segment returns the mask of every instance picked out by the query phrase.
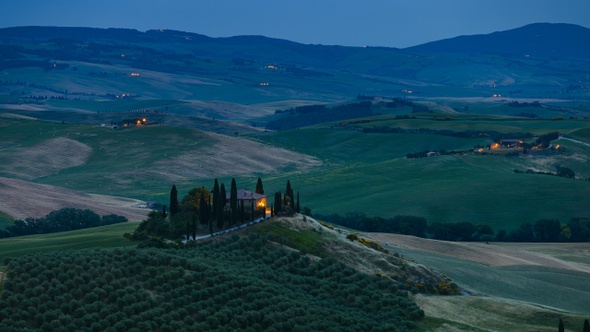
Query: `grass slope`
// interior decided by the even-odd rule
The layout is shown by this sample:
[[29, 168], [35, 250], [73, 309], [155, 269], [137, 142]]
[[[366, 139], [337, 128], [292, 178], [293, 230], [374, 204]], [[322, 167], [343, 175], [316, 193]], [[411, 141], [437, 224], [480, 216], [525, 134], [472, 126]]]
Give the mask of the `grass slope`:
[[[585, 194], [590, 190], [590, 182], [581, 180], [590, 177], [588, 158], [590, 147], [574, 142], [559, 140], [569, 151], [563, 155], [548, 153], [525, 157], [507, 157], [472, 154], [439, 156], [419, 159], [406, 159], [405, 154], [427, 150], [469, 150], [477, 145], [491, 144], [490, 137], [465, 138], [417, 133], [391, 134], [365, 134], [355, 130], [344, 130], [337, 127], [316, 126], [295, 130], [260, 134], [257, 138], [274, 145], [316, 156], [324, 162], [325, 167], [287, 176], [303, 193], [302, 204], [321, 214], [359, 211], [367, 214], [387, 217], [406, 214], [426, 217], [429, 222], [456, 222], [489, 223], [496, 231], [502, 229], [511, 230], [523, 222], [533, 222], [545, 218], [558, 218], [564, 223], [573, 217], [588, 216]], [[359, 126], [385, 125], [396, 128], [424, 128], [452, 130], [492, 130], [508, 133], [523, 132], [544, 133], [554, 130], [576, 132], [589, 124], [585, 120], [550, 121], [491, 116], [458, 116], [456, 121], [436, 121], [430, 115], [415, 119], [396, 120], [388, 115], [361, 121]], [[555, 165], [571, 167], [580, 179], [570, 179], [534, 174], [514, 174], [515, 169], [555, 172]], [[270, 186], [281, 188], [287, 177], [278, 175], [265, 179]]]
[[590, 295], [586, 286], [590, 280], [590, 258], [587, 251], [590, 246], [586, 244], [528, 243], [517, 244], [511, 243], [496, 243], [490, 244], [451, 242], [423, 239], [407, 236], [378, 233], [368, 233], [364, 235], [381, 242], [390, 250], [397, 252], [404, 257], [414, 260], [450, 277], [464, 289], [476, 295], [526, 302], [543, 307], [580, 314], [590, 314]]
[[0, 122], [2, 129], [0, 133], [0, 176], [30, 180], [93, 193], [124, 195], [152, 200], [154, 196], [168, 192], [173, 183], [190, 185], [196, 179], [206, 179], [211, 182], [214, 177], [229, 176], [243, 176], [264, 173], [298, 171], [321, 163], [315, 158], [261, 144], [245, 138], [220, 135], [192, 129], [163, 126], [153, 126], [115, 130], [98, 126], [65, 124], [2, 118]]
[[122, 238], [124, 233], [131, 232], [137, 228], [137, 223], [126, 222], [118, 224], [106, 226], [73, 231], [48, 234], [26, 236], [2, 239], [0, 239], [0, 264], [4, 264], [5, 258], [48, 252], [94, 248], [105, 248], [128, 247], [135, 246], [138, 244]]
[[397, 119], [393, 116], [381, 116], [354, 122], [342, 127], [337, 124], [317, 126], [288, 131], [257, 134], [249, 139], [219, 135], [185, 128], [157, 126], [114, 131], [103, 127], [40, 122], [3, 118], [0, 136], [0, 155], [6, 163], [0, 164], [0, 176], [23, 178], [87, 192], [122, 195], [167, 203], [170, 185], [176, 184], [182, 192], [193, 187], [210, 187], [215, 177], [227, 183], [234, 176], [242, 186], [253, 185], [259, 175], [263, 177], [268, 193], [282, 190], [288, 178], [302, 194], [302, 204], [321, 214], [361, 211], [367, 214], [389, 217], [400, 213], [426, 217], [429, 222], [457, 222], [488, 223], [496, 230], [503, 229], [510, 230], [523, 222], [533, 222], [545, 218], [556, 218], [564, 222], [573, 217], [587, 217], [585, 192], [590, 191], [590, 182], [535, 174], [514, 174], [515, 169], [555, 172], [556, 164], [574, 169], [578, 178], [590, 178], [590, 146], [566, 140], [559, 141], [568, 151], [564, 154], [546, 153], [533, 156], [512, 158], [471, 154], [438, 156], [420, 159], [407, 159], [405, 154], [428, 150], [471, 150], [474, 146], [489, 144], [491, 137], [464, 138], [423, 133], [365, 134], [353, 126], [383, 126], [408, 129], [422, 128], [453, 131], [474, 130], [492, 130], [504, 133], [530, 132], [539, 134], [555, 130], [583, 137], [588, 120], [549, 121], [500, 116], [470, 115], [452, 115], [452, 121], [437, 121], [438, 114], [418, 114], [415, 119]]
[[453, 297], [427, 296], [420, 295], [414, 298], [427, 315], [427, 319], [420, 325], [424, 331], [441, 332], [470, 331], [477, 332], [482, 331], [523, 332], [555, 332], [560, 318], [564, 320], [565, 331], [572, 332], [577, 332], [581, 331], [586, 316], [531, 304], [519, 301], [501, 299], [487, 296]]

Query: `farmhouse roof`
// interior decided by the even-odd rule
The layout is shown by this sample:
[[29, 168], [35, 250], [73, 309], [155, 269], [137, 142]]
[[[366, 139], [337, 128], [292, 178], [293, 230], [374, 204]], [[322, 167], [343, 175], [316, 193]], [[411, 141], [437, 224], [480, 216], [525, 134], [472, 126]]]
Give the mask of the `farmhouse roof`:
[[[266, 195], [262, 195], [254, 192], [249, 191], [245, 189], [238, 189], [237, 192], [237, 199], [240, 200], [248, 200], [253, 199], [258, 200], [264, 198], [266, 198]], [[231, 192], [227, 192], [226, 197], [228, 200], [231, 196]]]

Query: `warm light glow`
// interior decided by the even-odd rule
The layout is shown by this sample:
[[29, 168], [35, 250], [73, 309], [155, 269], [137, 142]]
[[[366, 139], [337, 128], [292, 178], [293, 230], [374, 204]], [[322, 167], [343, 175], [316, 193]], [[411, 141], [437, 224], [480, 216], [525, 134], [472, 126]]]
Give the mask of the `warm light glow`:
[[500, 147], [498, 143], [493, 143], [490, 148], [493, 149], [499, 149], [499, 147]]
[[561, 148], [560, 147], [559, 143], [558, 146], [557, 144], [555, 148], [557, 149]]

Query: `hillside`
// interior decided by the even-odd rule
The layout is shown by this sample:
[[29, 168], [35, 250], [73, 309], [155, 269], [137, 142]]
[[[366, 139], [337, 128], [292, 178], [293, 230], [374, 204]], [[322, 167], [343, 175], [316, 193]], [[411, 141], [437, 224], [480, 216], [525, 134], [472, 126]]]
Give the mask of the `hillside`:
[[[587, 216], [586, 197], [580, 194], [589, 190], [590, 169], [587, 162], [590, 151], [584, 141], [578, 142], [562, 140], [554, 142], [567, 147], [564, 153], [544, 152], [510, 156], [474, 153], [474, 146], [489, 146], [494, 140], [494, 136], [522, 135], [527, 132], [537, 135], [557, 130], [564, 134], [575, 133], [588, 126], [588, 120], [568, 120], [558, 121], [517, 117], [430, 113], [401, 116], [386, 115], [283, 131], [258, 134], [258, 138], [273, 145], [315, 156], [323, 156], [324, 167], [289, 176], [292, 182], [304, 188], [306, 193], [304, 204], [319, 214], [341, 214], [361, 212], [369, 216], [379, 216], [390, 218], [396, 215], [411, 215], [425, 217], [429, 223], [438, 222], [449, 223], [458, 222], [485, 223], [491, 225], [495, 231], [512, 229], [523, 222], [533, 222], [546, 218], [557, 218], [564, 223], [575, 216]], [[575, 169], [578, 179], [574, 180], [538, 174], [516, 174], [514, 170], [532, 169], [545, 172], [554, 172], [557, 164]], [[422, 158], [408, 158], [407, 154], [421, 151], [443, 151], [443, 154]], [[364, 129], [381, 128], [381, 132]], [[447, 121], [440, 121], [440, 117], [449, 117]]]
[[537, 23], [506, 31], [500, 31], [485, 35], [462, 36], [444, 40], [432, 42], [408, 48], [405, 50], [423, 52], [473, 53], [480, 54], [499, 54], [546, 59], [568, 57], [586, 59], [590, 57], [590, 29], [580, 26], [568, 24]]
[[[159, 318], [162, 312], [154, 308], [172, 298], [183, 299], [181, 295], [171, 296], [170, 292], [192, 282], [198, 275], [199, 285], [193, 287], [192, 300], [184, 299], [182, 303], [199, 307], [188, 314], [181, 310], [178, 330], [194, 321], [201, 328], [231, 324], [249, 324], [241, 320], [242, 314], [248, 317], [248, 310], [234, 312], [231, 318], [203, 311], [207, 307], [198, 294], [205, 292], [216, 298], [217, 310], [229, 315], [242, 301], [227, 302], [216, 296], [228, 293], [241, 298], [240, 288], [248, 284], [249, 302], [260, 303], [262, 294], [267, 299], [277, 296], [290, 304], [290, 308], [304, 306], [309, 310], [320, 301], [331, 301], [328, 311], [318, 309], [307, 312], [306, 317], [312, 317], [320, 311], [324, 322], [331, 321], [331, 309], [346, 313], [350, 305], [367, 316], [387, 312], [388, 318], [364, 325], [363, 330], [374, 330], [390, 321], [399, 328], [401, 320], [383, 307], [401, 304], [413, 322], [407, 327], [414, 326], [421, 331], [481, 331], [485, 329], [497, 331], [552, 331], [558, 318], [565, 318], [568, 327], [581, 326], [586, 310], [583, 296], [576, 304], [556, 297], [551, 305], [529, 297], [536, 291], [514, 294], [509, 301], [504, 293], [499, 296], [481, 291], [485, 283], [479, 283], [469, 273], [490, 274], [491, 286], [501, 283], [494, 266], [488, 267], [476, 262], [467, 267], [462, 262], [466, 257], [451, 248], [465, 245], [440, 241], [417, 240], [413, 237], [388, 234], [361, 234], [362, 238], [380, 240], [391, 255], [345, 239], [349, 231], [321, 226], [312, 218], [295, 217], [269, 220], [245, 230], [245, 234], [224, 236], [190, 249], [122, 249], [132, 244], [121, 237], [121, 233], [130, 231], [129, 223], [104, 227], [99, 230], [87, 230], [0, 240], [2, 262], [11, 262], [7, 267], [7, 276], [0, 275], [5, 290], [11, 290], [0, 302], [12, 300], [11, 312], [18, 318], [35, 325], [21, 309], [25, 302], [15, 300], [12, 296], [18, 296], [21, 283], [31, 276], [18, 267], [25, 266], [55, 274], [59, 284], [74, 282], [62, 296], [68, 296], [85, 308], [94, 297], [80, 295], [80, 287], [91, 285], [84, 294], [95, 293], [102, 300], [101, 308], [106, 317], [111, 305], [134, 297], [135, 324], [145, 321], [138, 304], [150, 309], [151, 324], [162, 324], [176, 321], [177, 304], [166, 304], [169, 316]], [[490, 261], [507, 263], [513, 258], [520, 264], [528, 261], [538, 268], [549, 268], [548, 262], [559, 262], [588, 269], [587, 258], [582, 247], [575, 258], [570, 255], [568, 245], [521, 244], [493, 245], [473, 244], [486, 258], [497, 257]], [[445, 296], [418, 294], [409, 297], [420, 305], [420, 309], [405, 300], [407, 296], [398, 289], [395, 301], [370, 309], [352, 298], [360, 298], [376, 284], [382, 289], [407, 285], [409, 276], [414, 282], [427, 280], [464, 283], [472, 293], [468, 296]], [[513, 278], [519, 282], [511, 286], [527, 289], [550, 277], [558, 285], [564, 276], [557, 272], [529, 273], [527, 280], [521, 270], [507, 270], [503, 273], [523, 274]], [[62, 324], [76, 324], [79, 328], [85, 324], [80, 318], [89, 310], [65, 312]], [[78, 274], [81, 279], [59, 275], [84, 266], [88, 254], [93, 255], [92, 264]], [[570, 284], [568, 292], [580, 292], [585, 282]], [[43, 283], [46, 273], [41, 271], [32, 282]], [[272, 320], [258, 321], [252, 316], [248, 321], [272, 325]], [[322, 259], [309, 253], [319, 246]], [[353, 315], [346, 322], [354, 325], [360, 317]], [[421, 320], [416, 316], [421, 308], [428, 315]], [[107, 320], [93, 318], [92, 323], [109, 324]], [[554, 291], [559, 285], [548, 286], [546, 282], [543, 289]], [[110, 296], [102, 298], [102, 290], [111, 289]], [[115, 250], [93, 249], [97, 247], [121, 247]], [[436, 265], [434, 271], [424, 266], [425, 262]], [[42, 301], [62, 301], [59, 297], [51, 297]], [[279, 314], [283, 309], [274, 307], [274, 313], [270, 317]], [[181, 278], [176, 275], [180, 270], [175, 264], [182, 264]], [[381, 301], [373, 296], [369, 302], [374, 304]], [[209, 319], [203, 315], [213, 315], [220, 321]], [[0, 319], [4, 325], [16, 320]], [[307, 296], [300, 293], [300, 289], [308, 289]], [[121, 317], [117, 322], [132, 324]], [[564, 305], [572, 310], [556, 310]], [[315, 319], [308, 319], [306, 324], [315, 324]], [[392, 277], [399, 274], [400, 284]], [[329, 326], [340, 326], [341, 322], [334, 322]], [[358, 289], [355, 280], [364, 285]], [[40, 250], [46, 253], [31, 256]], [[29, 294], [29, 301], [37, 295]], [[132, 315], [128, 309], [124, 315]], [[305, 280], [297, 279], [304, 274]], [[337, 284], [330, 284], [336, 278]]]
[[172, 184], [194, 187], [206, 181], [210, 187], [212, 179], [235, 176], [250, 177], [261, 174], [300, 172], [323, 165], [318, 158], [279, 148], [235, 135], [229, 136], [193, 129], [164, 126], [146, 126], [114, 130], [107, 126], [65, 124], [0, 117], [0, 158], [0, 175], [23, 180], [34, 181], [87, 192], [140, 198], [145, 201], [152, 200], [154, 195], [167, 195]]
[[[410, 116], [382, 115], [356, 121], [326, 124], [292, 130], [260, 133], [248, 137], [223, 135], [198, 130], [168, 126], [150, 126], [114, 130], [108, 127], [66, 124], [10, 118], [2, 118], [0, 175], [88, 193], [128, 197], [167, 204], [170, 187], [175, 183], [182, 194], [195, 187], [211, 187], [214, 177], [227, 182], [233, 177], [245, 188], [253, 186], [258, 175], [272, 188], [282, 188], [289, 178], [302, 193], [303, 204], [319, 214], [361, 212], [371, 216], [413, 215], [424, 217], [430, 222], [456, 222], [487, 223], [497, 230], [512, 230], [523, 222], [533, 223], [540, 219], [555, 218], [566, 224], [571, 218], [587, 216], [587, 204], [583, 192], [588, 191], [590, 172], [588, 165], [588, 140], [584, 136], [587, 120], [578, 119], [554, 120], [513, 117], [452, 114], [452, 120], [440, 121], [440, 114], [423, 113]], [[513, 156], [473, 153], [475, 146], [488, 146], [503, 135], [542, 134], [556, 130], [578, 139], [553, 141], [564, 147], [565, 152], [549, 151]], [[515, 170], [555, 173], [557, 164], [575, 171], [576, 179], [536, 174], [514, 173]], [[457, 151], [449, 154], [423, 158], [407, 158], [408, 154], [422, 151]], [[404, 132], [365, 132], [375, 126]]]
[[[359, 272], [337, 261], [329, 255], [320, 258], [281, 245], [282, 239], [258, 227], [246, 235], [236, 235], [221, 237], [182, 249], [102, 249], [50, 252], [34, 255], [22, 256], [22, 252], [7, 260], [6, 275], [2, 275], [0, 326], [5, 329], [26, 326], [33, 329], [48, 328], [54, 313], [59, 315], [61, 325], [70, 330], [83, 328], [92, 324], [93, 328], [118, 327], [186, 331], [195, 329], [216, 330], [232, 329], [297, 330], [327, 330], [352, 331], [360, 329], [371, 331], [416, 331], [423, 314], [404, 291], [410, 286], [389, 279]], [[379, 257], [371, 249], [353, 244], [337, 233], [321, 233], [321, 226], [314, 221], [297, 218], [268, 221], [286, 232], [320, 232], [317, 245], [349, 251]], [[426, 275], [427, 268], [413, 269], [414, 264], [402, 260], [390, 254], [388, 259], [381, 253], [379, 269], [393, 274], [395, 268], [419, 282], [421, 276], [443, 280], [442, 276]], [[18, 298], [24, 289], [21, 285], [30, 281], [44, 286], [49, 277], [56, 282], [44, 294], [30, 293], [26, 301]], [[35, 316], [26, 311], [28, 302], [38, 300], [40, 306], [57, 306], [56, 310]], [[9, 244], [17, 239], [0, 240], [0, 244]], [[90, 253], [93, 257], [92, 262], [85, 259]], [[33, 280], [29, 271], [37, 271]], [[98, 311], [103, 317], [95, 317]]]
[[[118, 96], [146, 100], [222, 101], [255, 106], [287, 100], [329, 102], [345, 101], [359, 94], [401, 97], [490, 97], [494, 94], [519, 98], [588, 99], [587, 29], [579, 26], [538, 24], [509, 31], [481, 36], [468, 36], [402, 50], [378, 47], [349, 47], [301, 44], [258, 36], [242, 36], [226, 38], [214, 38], [187, 32], [164, 30], [137, 31], [133, 30], [43, 27], [0, 28], [0, 42], [3, 56], [0, 67], [10, 78], [2, 83], [5, 89], [2, 97], [9, 105], [28, 103], [50, 104], [38, 97], [92, 100], [116, 100]], [[191, 115], [223, 118], [224, 113], [214, 106], [206, 110], [190, 109]], [[266, 114], [243, 110], [232, 115], [238, 118], [250, 118]], [[501, 51], [509, 49], [519, 53], [519, 58]]]
[[29, 217], [36, 218], [42, 218], [50, 212], [64, 208], [90, 209], [100, 215], [117, 214], [125, 217], [132, 221], [139, 221], [145, 219], [149, 210], [139, 206], [145, 206], [145, 202], [139, 200], [127, 198], [95, 194], [89, 194], [49, 185], [38, 184], [19, 180], [0, 177], [0, 210], [15, 219], [24, 219]]
[[[590, 260], [587, 254], [590, 244], [581, 243], [571, 244], [544, 243], [538, 244], [512, 243], [456, 243], [403, 236], [394, 234], [367, 233], [362, 235], [385, 244], [386, 248], [425, 265], [439, 272], [451, 276], [453, 280], [466, 290], [475, 294], [508, 300], [528, 302], [550, 308], [582, 314], [589, 314], [590, 303], [587, 289], [584, 285], [590, 280]], [[540, 294], [537, 290], [544, 289]]]

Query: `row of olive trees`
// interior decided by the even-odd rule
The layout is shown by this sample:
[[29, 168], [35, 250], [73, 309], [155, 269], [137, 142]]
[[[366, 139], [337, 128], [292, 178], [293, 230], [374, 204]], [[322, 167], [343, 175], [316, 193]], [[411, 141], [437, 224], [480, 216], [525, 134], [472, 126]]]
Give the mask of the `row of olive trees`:
[[251, 232], [247, 236], [234, 235], [215, 241], [192, 243], [194, 248], [185, 250], [133, 249], [59, 251], [16, 257], [5, 262], [6, 277], [0, 287], [0, 331], [396, 331], [417, 331], [416, 323], [425, 315], [402, 288], [385, 279], [363, 274], [333, 259], [311, 259], [303, 254], [272, 245], [269, 238]]

